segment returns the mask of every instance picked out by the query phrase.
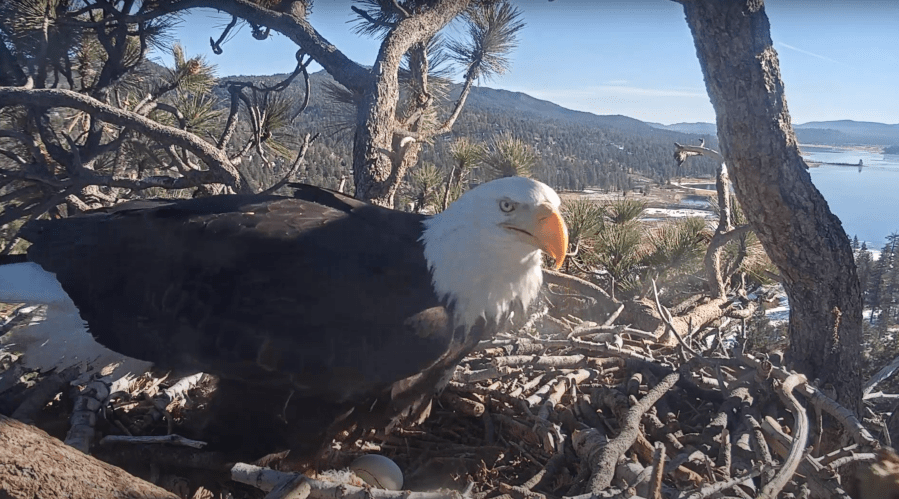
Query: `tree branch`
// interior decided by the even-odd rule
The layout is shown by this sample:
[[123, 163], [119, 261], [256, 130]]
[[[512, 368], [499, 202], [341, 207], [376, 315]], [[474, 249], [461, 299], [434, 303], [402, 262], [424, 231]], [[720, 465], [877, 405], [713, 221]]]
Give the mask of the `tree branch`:
[[304, 137], [302, 145], [292, 166], [286, 174], [280, 180], [270, 187], [261, 192], [261, 194], [270, 194], [288, 183], [304, 163], [305, 156], [312, 142], [313, 142], [318, 138], [319, 134], [310, 137], [310, 134], [307, 133]]
[[430, 135], [433, 136], [449, 132], [460, 114], [463, 108], [474, 82], [474, 77], [466, 78], [463, 88], [452, 112], [445, 122]]
[[318, 33], [306, 19], [264, 8], [249, 0], [174, 0], [161, 5], [157, 15], [162, 15], [195, 8], [209, 8], [219, 10], [243, 19], [253, 19], [258, 23], [282, 34], [296, 43], [342, 85], [353, 90], [361, 91], [373, 77], [370, 70], [350, 59]]
[[25, 105], [49, 107], [68, 107], [86, 112], [99, 119], [117, 125], [130, 128], [162, 143], [170, 143], [188, 150], [199, 157], [209, 168], [207, 175], [209, 182], [229, 185], [239, 192], [249, 192], [249, 187], [224, 152], [193, 134], [171, 127], [163, 125], [140, 115], [105, 104], [93, 98], [72, 91], [59, 89], [42, 89], [0, 88], [0, 107], [15, 105]]

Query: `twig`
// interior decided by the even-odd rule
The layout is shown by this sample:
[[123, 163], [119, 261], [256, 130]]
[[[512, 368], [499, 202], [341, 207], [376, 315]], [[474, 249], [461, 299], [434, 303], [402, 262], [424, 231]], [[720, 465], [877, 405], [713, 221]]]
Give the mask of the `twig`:
[[74, 91], [62, 89], [26, 89], [15, 87], [2, 87], [0, 91], [0, 107], [15, 105], [36, 105], [50, 107], [67, 107], [90, 113], [93, 118], [117, 125], [131, 128], [162, 143], [170, 143], [191, 151], [207, 164], [210, 169], [205, 173], [212, 183], [216, 182], [232, 186], [240, 192], [249, 192], [250, 187], [245, 185], [239, 173], [224, 152], [193, 134], [176, 128], [163, 125], [138, 114], [115, 107]]
[[208, 443], [182, 437], [178, 435], [173, 434], [161, 436], [127, 436], [111, 435], [103, 437], [100, 441], [100, 445], [110, 445], [122, 443], [133, 444], [166, 444], [189, 447], [199, 449], [203, 448]]
[[866, 382], [863, 388], [863, 396], [867, 397], [876, 385], [888, 378], [899, 368], [899, 356], [897, 356], [886, 365], [883, 367]]
[[519, 370], [510, 367], [500, 366], [491, 366], [485, 369], [473, 371], [457, 368], [453, 375], [453, 381], [465, 383], [471, 383], [505, 377], [519, 372]]
[[512, 367], [531, 366], [538, 369], [550, 369], [577, 368], [586, 364], [586, 356], [582, 355], [553, 356], [521, 355], [511, 355], [509, 356], [497, 357], [493, 359], [493, 364], [498, 367], [505, 366]]
[[652, 286], [655, 301], [659, 315], [665, 324], [667, 328], [676, 338], [683, 348], [689, 352], [701, 362], [707, 365], [714, 366], [714, 362], [704, 357], [698, 352], [688, 345], [686, 342], [678, 332], [673, 323], [670, 315], [666, 309], [661, 305], [658, 294], [655, 279], [652, 279]]
[[835, 473], [839, 468], [848, 464], [859, 462], [874, 462], [877, 458], [877, 453], [854, 453], [851, 455], [836, 459], [827, 464], [826, 466], [829, 471]]
[[762, 470], [759, 468], [755, 468], [744, 475], [739, 477], [733, 478], [727, 481], [719, 482], [704, 487], [697, 491], [685, 497], [688, 499], [703, 499], [738, 485], [760, 475]]
[[[847, 430], [856, 442], [868, 446], [872, 449], [878, 449], [880, 444], [849, 410], [825, 395], [820, 390], [805, 382], [800, 387], [809, 400], [815, 407], [819, 407], [839, 421]], [[762, 366], [762, 361], [744, 352], [739, 360], [744, 364], [757, 369]], [[772, 368], [770, 372], [775, 378], [784, 381], [792, 374], [781, 368]]]

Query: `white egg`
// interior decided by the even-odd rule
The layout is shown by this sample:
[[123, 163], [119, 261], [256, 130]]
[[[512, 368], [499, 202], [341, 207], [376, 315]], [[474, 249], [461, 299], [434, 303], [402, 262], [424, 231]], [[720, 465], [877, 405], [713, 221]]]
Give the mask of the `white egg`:
[[385, 456], [374, 454], [369, 454], [361, 456], [353, 461], [349, 467], [356, 475], [368, 484], [374, 487], [390, 490], [402, 490], [404, 478], [401, 470], [395, 462]]

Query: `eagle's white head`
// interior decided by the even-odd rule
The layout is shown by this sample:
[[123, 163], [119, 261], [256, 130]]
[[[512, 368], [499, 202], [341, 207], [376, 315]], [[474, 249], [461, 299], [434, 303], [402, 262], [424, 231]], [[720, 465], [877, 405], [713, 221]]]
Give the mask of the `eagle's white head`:
[[426, 220], [422, 239], [435, 290], [440, 298], [453, 304], [457, 324], [471, 326], [478, 318], [497, 319], [512, 309], [517, 301], [526, 309], [537, 295], [542, 284], [542, 250], [554, 258], [557, 268], [562, 265], [568, 245], [567, 229], [559, 211], [561, 202], [557, 193], [541, 182], [521, 177], [509, 177], [488, 182], [465, 193], [446, 210]]

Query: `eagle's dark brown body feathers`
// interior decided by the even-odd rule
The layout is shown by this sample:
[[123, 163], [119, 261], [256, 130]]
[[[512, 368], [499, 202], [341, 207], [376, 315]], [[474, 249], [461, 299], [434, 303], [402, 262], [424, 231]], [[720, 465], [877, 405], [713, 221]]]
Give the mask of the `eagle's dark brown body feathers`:
[[353, 408], [351, 420], [365, 426], [384, 427], [421, 408], [445, 383], [458, 361], [483, 338], [493, 335], [514, 309], [531, 301], [541, 286], [541, 248], [561, 261], [567, 247], [567, 232], [558, 211], [560, 199], [549, 187], [525, 178], [502, 179], [470, 191], [446, 211], [431, 218], [369, 205], [340, 194], [309, 186], [296, 186], [293, 197], [236, 195], [173, 201], [137, 201], [77, 217], [29, 222], [20, 234], [31, 243], [27, 258], [54, 275], [98, 341], [114, 351], [179, 371], [207, 372], [221, 378], [204, 437], [214, 437], [211, 447], [236, 447], [261, 453], [284, 449], [313, 450], [333, 420]]
[[451, 338], [451, 324], [429, 322], [426, 332], [409, 331], [416, 314], [441, 305], [433, 292], [419, 241], [422, 217], [334, 197], [331, 207], [291, 197], [224, 196], [139, 206], [120, 205], [110, 212], [29, 224], [22, 236], [33, 241], [28, 258], [55, 274], [100, 343], [123, 354], [153, 362], [162, 367], [189, 366], [239, 381], [272, 383], [272, 376], [289, 376], [296, 387], [338, 401], [352, 400], [426, 368], [444, 352]]

